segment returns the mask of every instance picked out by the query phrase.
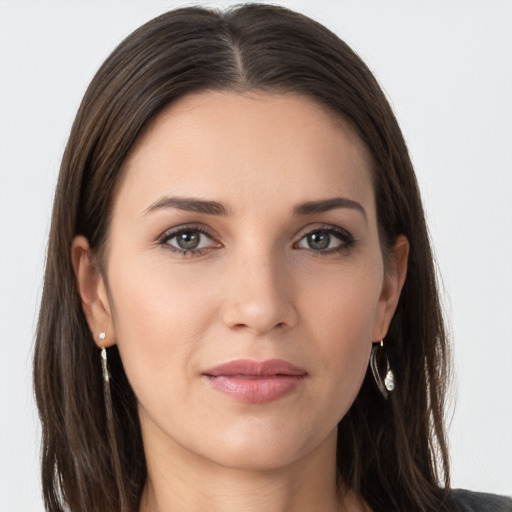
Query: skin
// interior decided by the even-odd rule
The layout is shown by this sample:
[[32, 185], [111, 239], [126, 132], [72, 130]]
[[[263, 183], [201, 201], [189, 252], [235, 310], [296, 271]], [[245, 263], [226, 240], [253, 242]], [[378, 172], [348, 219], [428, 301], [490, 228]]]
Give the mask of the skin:
[[[337, 494], [335, 463], [337, 425], [354, 401], [366, 372], [372, 342], [384, 339], [406, 275], [408, 243], [400, 236], [385, 266], [378, 235], [375, 202], [367, 152], [350, 127], [306, 97], [255, 92], [245, 94], [211, 91], [184, 97], [157, 117], [138, 140], [124, 164], [124, 174], [116, 195], [102, 274], [85, 238], [75, 237], [72, 258], [86, 315], [97, 346], [118, 344], [127, 376], [136, 394], [148, 467], [148, 478], [140, 511], [308, 511], [361, 510], [363, 503], [346, 489]], [[213, 389], [201, 373], [213, 366], [240, 358], [257, 360], [284, 359], [308, 372], [298, 388], [277, 400], [261, 404], [243, 403]], [[197, 198], [222, 203], [228, 215], [198, 213], [160, 204], [165, 197]], [[180, 226], [203, 229], [209, 234], [200, 236], [200, 253], [179, 254], [179, 239], [168, 232]], [[298, 216], [292, 212], [297, 205], [336, 197], [346, 198], [358, 204]], [[307, 233], [328, 236], [327, 250], [313, 244]], [[103, 330], [107, 333], [104, 342], [96, 338]], [[341, 229], [342, 236], [326, 230]]]

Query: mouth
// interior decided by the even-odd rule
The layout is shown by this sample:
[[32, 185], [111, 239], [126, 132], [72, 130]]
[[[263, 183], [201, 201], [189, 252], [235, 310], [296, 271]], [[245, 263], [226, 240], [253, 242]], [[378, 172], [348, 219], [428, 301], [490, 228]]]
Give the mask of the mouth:
[[281, 398], [297, 389], [308, 375], [306, 371], [284, 360], [273, 359], [265, 361], [238, 360], [216, 366], [203, 372], [203, 376], [207, 379], [212, 388], [241, 402], [257, 404], [272, 402]]

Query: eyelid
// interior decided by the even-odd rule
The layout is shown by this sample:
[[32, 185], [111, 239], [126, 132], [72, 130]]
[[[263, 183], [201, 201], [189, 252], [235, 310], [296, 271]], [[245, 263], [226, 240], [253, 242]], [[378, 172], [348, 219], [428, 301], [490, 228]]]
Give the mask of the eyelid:
[[337, 225], [325, 223], [319, 223], [317, 224], [309, 225], [298, 232], [297, 238], [300, 240], [309, 234], [318, 231], [325, 231], [334, 233], [340, 236], [345, 238], [354, 240], [353, 236], [348, 230]]
[[[294, 245], [295, 248], [305, 250], [317, 255], [327, 255], [341, 252], [347, 250], [349, 250], [356, 241], [353, 235], [346, 229], [336, 225], [322, 223], [324, 224], [315, 225], [315, 227], [309, 226], [302, 231]], [[313, 248], [297, 247], [297, 246], [304, 238], [311, 234], [319, 231], [323, 231], [335, 236], [341, 241], [340, 245], [331, 249], [319, 250], [311, 249]]]
[[192, 224], [184, 224], [168, 229], [157, 238], [157, 242], [161, 245], [164, 245], [171, 250], [182, 253], [191, 253], [195, 254], [209, 248], [204, 247], [197, 249], [182, 249], [168, 244], [167, 242], [183, 232], [190, 231], [196, 231], [208, 237], [217, 245], [212, 248], [217, 248], [223, 245], [218, 241], [216, 236], [207, 228], [203, 225], [194, 223]]

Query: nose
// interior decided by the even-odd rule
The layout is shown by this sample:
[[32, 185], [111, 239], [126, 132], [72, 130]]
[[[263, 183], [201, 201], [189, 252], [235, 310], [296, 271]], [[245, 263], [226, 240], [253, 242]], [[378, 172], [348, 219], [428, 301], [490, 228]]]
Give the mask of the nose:
[[298, 317], [294, 296], [293, 283], [284, 266], [279, 264], [276, 258], [269, 255], [251, 256], [242, 256], [232, 265], [227, 277], [228, 281], [225, 291], [226, 292], [222, 316], [225, 325], [232, 329], [243, 330], [259, 335], [267, 334], [274, 330], [284, 330], [297, 324]]

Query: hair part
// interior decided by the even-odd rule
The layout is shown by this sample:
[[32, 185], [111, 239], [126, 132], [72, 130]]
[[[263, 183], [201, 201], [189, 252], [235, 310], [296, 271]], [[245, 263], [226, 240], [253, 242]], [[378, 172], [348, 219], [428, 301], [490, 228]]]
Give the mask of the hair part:
[[[46, 508], [48, 512], [137, 511], [147, 472], [136, 402], [116, 347], [109, 349], [113, 417], [109, 423], [103, 393], [100, 357], [82, 310], [70, 257], [71, 244], [75, 235], [85, 235], [100, 264], [107, 244], [113, 202], [129, 150], [153, 118], [182, 96], [208, 90], [296, 93], [308, 97], [351, 125], [371, 155], [379, 232], [384, 255], [401, 233], [410, 241], [408, 276], [385, 343], [398, 386], [387, 401], [382, 400], [369, 372], [354, 403], [339, 425], [337, 463], [340, 479], [368, 502], [374, 510], [448, 511], [449, 466], [444, 427], [444, 405], [449, 364], [449, 354], [426, 223], [414, 172], [402, 134], [385, 96], [365, 64], [342, 40], [317, 22], [280, 6], [248, 4], [222, 11], [193, 7], [176, 9], [149, 21], [124, 40], [105, 61], [91, 82], [78, 111], [62, 161], [55, 197], [34, 360], [34, 385], [42, 426], [42, 482]], [[109, 442], [109, 424], [115, 433], [116, 443]]]

